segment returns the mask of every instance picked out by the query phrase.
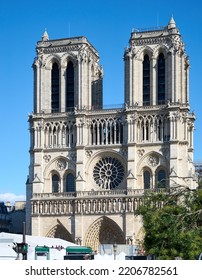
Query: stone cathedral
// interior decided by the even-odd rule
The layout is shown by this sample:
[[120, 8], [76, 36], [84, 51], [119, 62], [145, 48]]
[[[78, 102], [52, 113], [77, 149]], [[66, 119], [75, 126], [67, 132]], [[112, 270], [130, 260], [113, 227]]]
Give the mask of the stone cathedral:
[[167, 26], [143, 30], [132, 30], [128, 46], [124, 51], [124, 105], [106, 109], [103, 105], [103, 70], [99, 62], [99, 54], [93, 45], [84, 36], [50, 40], [46, 31], [36, 46], [36, 57], [33, 64], [34, 80], [34, 105], [33, 112], [29, 117], [30, 143], [30, 157], [29, 174], [26, 185], [27, 193], [27, 212], [26, 225], [28, 234], [51, 237], [58, 237], [79, 244], [89, 246], [96, 250], [100, 244], [134, 244], [143, 237], [142, 219], [134, 213], [142, 202], [144, 192], [149, 189], [156, 191], [163, 188], [170, 188], [182, 185], [195, 188], [193, 157], [193, 136], [195, 116], [190, 112], [189, 101], [189, 62], [180, 33], [172, 17]]

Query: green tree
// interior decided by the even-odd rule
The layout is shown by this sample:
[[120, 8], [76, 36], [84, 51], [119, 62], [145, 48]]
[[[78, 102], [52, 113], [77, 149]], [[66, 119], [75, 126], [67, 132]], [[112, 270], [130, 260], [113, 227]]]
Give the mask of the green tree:
[[193, 190], [183, 187], [179, 187], [174, 189], [165, 189], [165, 192], [146, 192], [144, 196], [144, 202], [137, 213], [142, 215], [145, 234], [143, 245], [147, 254], [155, 254], [158, 259], [174, 259], [178, 257], [189, 260], [194, 259], [202, 252], [202, 189]]

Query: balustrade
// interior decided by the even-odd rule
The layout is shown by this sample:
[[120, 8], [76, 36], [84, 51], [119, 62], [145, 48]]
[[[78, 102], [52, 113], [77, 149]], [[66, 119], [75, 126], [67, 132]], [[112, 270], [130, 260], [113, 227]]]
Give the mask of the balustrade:
[[[103, 190], [105, 189], [98, 191], [84, 191], [72, 192], [68, 192], [48, 193], [34, 193], [33, 196], [34, 199], [56, 199], [56, 198], [60, 199], [78, 197], [76, 198], [92, 197], [96, 197], [101, 196], [99, 197], [106, 196], [115, 196], [134, 195], [144, 195], [142, 194], [146, 191], [144, 189], [140, 189], [118, 190]], [[153, 190], [156, 191], [158, 190]]]
[[[135, 189], [131, 190], [112, 190], [90, 191], [85, 191], [66, 193], [38, 193], [33, 194], [32, 203], [32, 215], [60, 215], [83, 214], [99, 214], [115, 213], [134, 212], [138, 210], [143, 201], [143, 194], [145, 193], [145, 189]], [[161, 192], [169, 193], [172, 190], [168, 189], [151, 189], [146, 191]]]
[[142, 197], [120, 197], [118, 198], [108, 198], [94, 199], [96, 198], [89, 199], [63, 200], [52, 200], [46, 201], [42, 200], [38, 201], [32, 201], [32, 215], [60, 215], [83, 214], [101, 214], [114, 213], [133, 212], [137, 210], [142, 203], [143, 200]]

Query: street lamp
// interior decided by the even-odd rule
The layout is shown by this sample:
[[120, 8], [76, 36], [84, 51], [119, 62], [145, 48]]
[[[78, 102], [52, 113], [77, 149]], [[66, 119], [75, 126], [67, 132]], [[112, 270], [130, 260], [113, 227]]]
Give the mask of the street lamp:
[[115, 242], [113, 245], [114, 259], [115, 260], [116, 260], [117, 246], [117, 244]]

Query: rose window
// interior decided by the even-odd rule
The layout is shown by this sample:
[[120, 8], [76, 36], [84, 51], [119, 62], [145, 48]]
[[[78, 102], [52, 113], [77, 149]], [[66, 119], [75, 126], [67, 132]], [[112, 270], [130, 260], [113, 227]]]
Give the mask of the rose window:
[[96, 164], [93, 171], [93, 176], [94, 180], [98, 186], [104, 189], [112, 189], [118, 187], [123, 180], [124, 174], [124, 168], [120, 161], [119, 161], [115, 158], [110, 157], [106, 157], [101, 159], [96, 163]]

